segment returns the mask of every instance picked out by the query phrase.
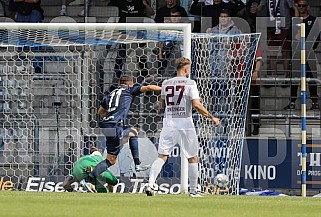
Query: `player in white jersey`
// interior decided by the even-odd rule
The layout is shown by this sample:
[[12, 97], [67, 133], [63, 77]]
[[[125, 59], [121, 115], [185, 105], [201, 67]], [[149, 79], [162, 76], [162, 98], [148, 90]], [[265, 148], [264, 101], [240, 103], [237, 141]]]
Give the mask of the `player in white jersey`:
[[217, 128], [220, 123], [219, 119], [213, 116], [201, 103], [197, 86], [194, 80], [189, 79], [191, 67], [191, 61], [188, 59], [183, 57], [176, 60], [177, 70], [177, 76], [173, 78], [164, 81], [162, 85], [162, 97], [165, 103], [165, 113], [163, 121], [163, 127], [160, 135], [160, 139], [158, 149], [158, 157], [151, 166], [149, 177], [149, 182], [146, 191], [147, 196], [153, 196], [155, 193], [155, 185], [156, 179], [168, 157], [176, 144], [180, 145], [183, 152], [188, 159], [189, 164], [188, 169], [188, 175], [190, 187], [189, 193], [191, 197], [202, 197], [198, 192], [197, 194], [198, 166], [198, 141], [192, 117], [192, 106], [202, 115], [211, 119]]

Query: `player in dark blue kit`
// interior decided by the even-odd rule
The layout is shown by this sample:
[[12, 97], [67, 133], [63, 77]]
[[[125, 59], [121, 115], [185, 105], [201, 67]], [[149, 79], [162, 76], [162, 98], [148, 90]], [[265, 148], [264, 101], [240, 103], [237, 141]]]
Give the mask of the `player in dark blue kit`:
[[98, 112], [101, 118], [101, 126], [103, 133], [106, 137], [106, 145], [107, 155], [106, 159], [98, 164], [88, 177], [80, 182], [88, 191], [94, 193], [90, 187], [89, 183], [110, 167], [110, 166], [115, 164], [118, 155], [122, 147], [124, 138], [129, 136], [129, 146], [131, 150], [135, 165], [135, 171], [142, 171], [148, 168], [141, 167], [140, 164], [138, 146], [138, 134], [135, 128], [127, 126], [127, 117], [132, 103], [136, 97], [142, 93], [150, 91], [160, 91], [161, 87], [154, 85], [140, 86], [133, 86], [133, 81], [131, 76], [127, 75], [120, 76], [120, 78], [118, 87], [106, 94], [100, 104]]

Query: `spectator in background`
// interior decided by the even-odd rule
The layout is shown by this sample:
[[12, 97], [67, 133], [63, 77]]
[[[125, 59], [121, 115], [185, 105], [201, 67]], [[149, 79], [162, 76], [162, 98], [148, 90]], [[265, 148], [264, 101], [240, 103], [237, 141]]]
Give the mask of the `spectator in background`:
[[[117, 6], [119, 9], [119, 23], [138, 22], [145, 22], [142, 20], [137, 19], [142, 18], [154, 15], [154, 11], [147, 0], [113, 0], [107, 5], [112, 6]], [[123, 66], [126, 60], [126, 44], [120, 43], [117, 53], [114, 69], [117, 78], [120, 78], [122, 71]], [[145, 54], [141, 55], [137, 55], [139, 67], [141, 71], [140, 76], [144, 77], [148, 75], [147, 65], [146, 67], [147, 58]], [[143, 34], [142, 30], [137, 32], [137, 37], [143, 37], [144, 32]], [[146, 45], [146, 43], [139, 43], [139, 48], [144, 48]], [[132, 18], [134, 20], [129, 20]], [[143, 78], [138, 78], [141, 79]]]
[[[262, 0], [256, 9], [256, 11], [253, 7], [252, 11], [260, 12], [264, 7], [266, 7], [271, 21], [274, 23], [274, 27], [268, 27], [267, 35], [268, 41], [268, 46], [282, 46], [282, 52], [284, 75], [285, 77], [289, 77], [289, 67], [291, 48], [291, 41], [290, 43], [291, 37], [291, 10], [295, 11], [294, 12], [295, 16], [298, 16], [298, 12], [294, 2], [294, 0], [280, 0], [276, 1], [272, 0]], [[269, 64], [272, 76], [276, 76], [277, 66], [276, 58], [276, 54], [270, 54]], [[281, 17], [285, 17], [285, 25], [283, 28], [281, 25]]]
[[[316, 21], [316, 17], [313, 16], [309, 14], [309, 2], [306, 0], [299, 0], [297, 5], [299, 13], [299, 15], [302, 19], [305, 24], [305, 30], [306, 40], [312, 28]], [[312, 101], [312, 104], [310, 109], [313, 110], [319, 109], [318, 98], [317, 87], [315, 83], [313, 82], [309, 82], [309, 87], [310, 97]], [[297, 98], [297, 93], [299, 85], [297, 84], [292, 84], [291, 89], [291, 93], [290, 104], [283, 108], [286, 110], [289, 109], [295, 109], [295, 102]], [[308, 60], [306, 63], [306, 77], [309, 78], [314, 78], [313, 71], [312, 71]], [[320, 33], [318, 33], [318, 35], [316, 39], [316, 41], [308, 41], [305, 43], [313, 43], [312, 47], [314, 51], [316, 49], [319, 43], [320, 39]], [[295, 40], [299, 41], [300, 39], [300, 30], [296, 29], [297, 32], [295, 34]], [[309, 52], [308, 51], [307, 59], [311, 58], [311, 56], [309, 56]], [[300, 72], [299, 74], [298, 72], [296, 77], [300, 77]]]
[[190, 9], [190, 13], [196, 15], [200, 15], [203, 17], [207, 17], [211, 18], [212, 23], [208, 25], [211, 27], [213, 27], [219, 24], [219, 18], [220, 12], [223, 8], [227, 8], [225, 3], [222, 2], [222, 0], [193, 0], [193, 2]]
[[231, 16], [234, 17], [239, 17], [244, 18], [246, 9], [246, 0], [222, 0], [226, 7], [227, 8], [231, 11]]
[[257, 7], [259, 4], [261, 0], [247, 0], [246, 6], [245, 17], [245, 18], [249, 24], [250, 28], [252, 33], [256, 32], [256, 23], [257, 11]]
[[160, 8], [156, 10], [155, 22], [158, 23], [164, 23], [165, 21], [166, 18], [167, 20], [170, 16], [170, 13], [171, 9], [175, 7], [179, 11], [180, 15], [180, 17], [187, 17], [187, 13], [185, 9], [182, 7], [177, 5], [177, 1], [180, 1], [178, 0], [165, 0], [165, 6], [161, 7]]
[[240, 29], [235, 25], [233, 20], [231, 18], [231, 12], [227, 9], [222, 9], [219, 15], [219, 24], [212, 28], [208, 28], [206, 32], [209, 33], [228, 34], [240, 34], [242, 33]]
[[45, 13], [41, 7], [41, 0], [13, 0], [15, 4], [11, 5], [14, 7], [10, 9], [15, 12], [16, 12], [16, 22], [31, 22], [38, 23], [43, 21], [44, 17], [43, 13]]
[[59, 15], [62, 16], [67, 16], [67, 0], [61, 0], [61, 10], [59, 11]]
[[[177, 42], [173, 41], [164, 41], [166, 42], [161, 42], [157, 45], [160, 49], [160, 50], [158, 54], [158, 58], [160, 65], [159, 70], [159, 74], [162, 76], [166, 76], [165, 74], [165, 70], [167, 67], [171, 57], [174, 53], [176, 48], [178, 47]], [[181, 12], [182, 12], [181, 8], [176, 6], [170, 9], [170, 16], [168, 17], [164, 17], [165, 19], [164, 21], [167, 23], [186, 23], [190, 21], [187, 17], [183, 17]], [[180, 58], [182, 56], [181, 52], [183, 48], [179, 45], [179, 56]], [[179, 57], [176, 56], [174, 56], [175, 59]], [[169, 75], [172, 76], [174, 75]]]
[[[245, 9], [245, 7], [244, 3], [240, 0], [233, 0], [235, 1], [227, 0], [193, 0], [193, 1], [190, 8], [190, 13], [194, 15], [200, 15], [203, 17], [207, 17], [211, 18], [211, 23], [206, 23], [209, 21], [206, 21], [205, 26], [206, 27], [213, 27], [218, 25], [219, 23], [219, 19], [220, 13], [222, 9], [229, 9], [232, 17], [237, 17], [235, 16], [243, 17]], [[201, 24], [204, 26], [204, 23]]]
[[[169, 17], [165, 17], [165, 18], [164, 22], [167, 23], [185, 23], [189, 22], [189, 21], [188, 17], [183, 15], [184, 13], [184, 12], [182, 13], [181, 7], [177, 6], [170, 9]], [[184, 9], [185, 13], [187, 12]]]
[[119, 9], [119, 18], [120, 16], [119, 23], [133, 22], [127, 19], [128, 18], [138, 18], [149, 17], [155, 14], [154, 10], [150, 5], [150, 3], [146, 0], [111, 0], [109, 4], [107, 5], [112, 6], [117, 6]]
[[[240, 48], [240, 43], [237, 43], [237, 38], [235, 38], [236, 41], [231, 37], [232, 40], [228, 40], [231, 38], [225, 38], [220, 37], [215, 39], [210, 43], [211, 55], [213, 59], [212, 62], [213, 68], [213, 77], [224, 77], [228, 74], [226, 72], [231, 64], [232, 61], [236, 61], [236, 56], [232, 58], [233, 55], [230, 54], [231, 50], [230, 47], [236, 47]], [[242, 34], [241, 30], [235, 25], [230, 15], [230, 11], [227, 9], [223, 9], [220, 13], [220, 23], [216, 26], [212, 28], [208, 28], [206, 32], [208, 33], [223, 34]], [[218, 83], [214, 85], [220, 85], [220, 82], [216, 82]], [[225, 88], [221, 88], [222, 90]]]

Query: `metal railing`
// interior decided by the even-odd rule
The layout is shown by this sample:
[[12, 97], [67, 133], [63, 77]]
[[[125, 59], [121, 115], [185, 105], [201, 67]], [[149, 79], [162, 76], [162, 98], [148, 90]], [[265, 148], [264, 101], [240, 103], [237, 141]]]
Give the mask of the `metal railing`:
[[[301, 119], [301, 114], [290, 113], [284, 114], [280, 114], [281, 112], [278, 114], [251, 114], [250, 118], [250, 122], [252, 121], [251, 119], [258, 119], [263, 120], [261, 119], [272, 120], [281, 120], [285, 119], [284, 126], [285, 124], [285, 136], [290, 137], [291, 135], [291, 130], [292, 126], [291, 123], [291, 119]], [[300, 84], [301, 79], [299, 78], [286, 78], [271, 77], [267, 78], [257, 78], [256, 81], [260, 83], [261, 86], [269, 86], [267, 85], [273, 86], [287, 82], [291, 85], [293, 84], [298, 85]], [[321, 129], [321, 113], [317, 114], [310, 114], [306, 115], [306, 118], [310, 120], [320, 120], [319, 124]], [[312, 82], [314, 82], [316, 85], [321, 86], [321, 80], [317, 78], [306, 78], [307, 83]], [[284, 98], [284, 96], [279, 97], [277, 93], [272, 97], [276, 98], [281, 97], [279, 98]], [[271, 97], [262, 97], [260, 96], [261, 99], [268, 98], [273, 98]], [[281, 110], [275, 109], [274, 112], [280, 111]], [[262, 111], [261, 107], [260, 109], [260, 113]], [[291, 97], [290, 95], [289, 98]]]

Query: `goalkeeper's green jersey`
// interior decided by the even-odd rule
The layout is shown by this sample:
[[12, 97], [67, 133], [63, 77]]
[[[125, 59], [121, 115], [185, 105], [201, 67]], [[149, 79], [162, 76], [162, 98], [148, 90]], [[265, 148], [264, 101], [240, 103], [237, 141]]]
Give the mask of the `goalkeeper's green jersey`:
[[[82, 157], [77, 161], [74, 164], [72, 170], [71, 176], [73, 177], [75, 181], [79, 182], [83, 179], [85, 179], [88, 175], [87, 169], [90, 167], [94, 167], [99, 163], [104, 160], [105, 160], [100, 153], [101, 152], [96, 151], [91, 154], [92, 155], [87, 155]], [[97, 179], [100, 181], [107, 183], [111, 185], [116, 185], [118, 182], [117, 178], [108, 170], [107, 170], [101, 174]], [[92, 183], [95, 184], [97, 183]]]

